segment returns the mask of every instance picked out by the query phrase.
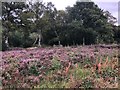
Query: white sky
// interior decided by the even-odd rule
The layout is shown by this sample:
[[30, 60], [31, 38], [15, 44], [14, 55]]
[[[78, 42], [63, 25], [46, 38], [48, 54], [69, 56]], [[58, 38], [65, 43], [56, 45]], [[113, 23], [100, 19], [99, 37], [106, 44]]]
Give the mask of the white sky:
[[[94, 4], [96, 4], [102, 9], [109, 11], [113, 16], [117, 18], [118, 21], [118, 3], [120, 0], [93, 0], [92, 1], [96, 3]], [[58, 10], [65, 10], [65, 7], [69, 6], [73, 6], [73, 4], [75, 4], [77, 0], [43, 0], [43, 2], [52, 2]]]

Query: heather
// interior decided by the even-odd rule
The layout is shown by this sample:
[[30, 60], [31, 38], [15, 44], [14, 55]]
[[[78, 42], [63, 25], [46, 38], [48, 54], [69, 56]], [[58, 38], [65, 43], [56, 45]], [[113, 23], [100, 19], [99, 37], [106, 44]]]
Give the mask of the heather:
[[2, 61], [0, 62], [0, 66], [2, 73], [1, 77], [2, 85], [1, 87], [6, 88], [57, 88], [118, 88], [118, 73], [119, 75], [118, 68], [118, 48], [120, 47], [113, 47], [109, 46], [109, 47], [104, 46], [102, 47], [98, 45], [97, 46], [93, 45], [89, 46], [70, 46], [62, 47], [54, 46], [56, 47], [36, 48], [18, 49], [7, 51], [2, 52]]
[[77, 0], [72, 6], [68, 6], [63, 10], [58, 10], [55, 5], [51, 2], [43, 2], [46, 0], [27, 0], [24, 2], [2, 2], [1, 9], [2, 13], [0, 16], [0, 58], [1, 56], [0, 63], [0, 69], [1, 73], [0, 78], [1, 83], [0, 84], [0, 89], [3, 88], [8, 89], [25, 88], [118, 88], [118, 79], [119, 81], [118, 75], [120, 74], [118, 69], [119, 67], [118, 63], [120, 55], [119, 56], [120, 42], [120, 25], [115, 25], [118, 21], [110, 12], [105, 10], [104, 8], [100, 8], [96, 3], [90, 0], [82, 1], [84, 0]]

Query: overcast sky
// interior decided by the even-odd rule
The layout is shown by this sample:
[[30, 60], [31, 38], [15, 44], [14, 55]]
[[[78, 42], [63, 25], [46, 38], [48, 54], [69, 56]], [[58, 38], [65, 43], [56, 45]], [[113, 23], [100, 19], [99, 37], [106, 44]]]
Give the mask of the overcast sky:
[[[108, 10], [113, 16], [117, 18], [118, 21], [118, 3], [120, 0], [93, 0], [92, 1], [96, 3], [94, 4], [97, 4], [101, 9]], [[52, 2], [58, 10], [65, 10], [65, 7], [69, 6], [73, 6], [73, 3], [74, 5], [77, 0], [43, 0], [43, 2]]]

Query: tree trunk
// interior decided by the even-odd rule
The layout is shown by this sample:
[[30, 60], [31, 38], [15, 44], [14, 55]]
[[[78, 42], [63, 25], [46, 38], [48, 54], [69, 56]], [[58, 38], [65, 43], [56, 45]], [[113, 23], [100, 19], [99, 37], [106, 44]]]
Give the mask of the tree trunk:
[[34, 43], [33, 42], [33, 47], [35, 45], [38, 39], [38, 37], [36, 37], [36, 39]]
[[60, 40], [59, 42], [58, 40], [59, 44], [60, 46], [61, 44]]
[[9, 46], [8, 37], [7, 35], [5, 38], [5, 44], [8, 50]]
[[39, 35], [38, 39], [39, 38], [38, 42], [38, 46], [41, 47], [41, 34], [39, 34]]
[[[58, 39], [59, 35], [57, 33], [56, 29], [55, 32], [55, 33]], [[58, 45], [61, 45], [61, 43], [59, 39], [58, 40]]]
[[85, 44], [85, 39], [83, 37], [83, 47]]

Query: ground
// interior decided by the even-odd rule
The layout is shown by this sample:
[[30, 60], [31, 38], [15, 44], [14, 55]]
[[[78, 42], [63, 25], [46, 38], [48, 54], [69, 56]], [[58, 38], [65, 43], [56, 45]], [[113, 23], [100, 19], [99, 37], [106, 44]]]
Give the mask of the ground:
[[2, 74], [0, 78], [2, 82], [1, 87], [6, 88], [118, 88], [118, 73], [119, 75], [118, 68], [118, 47], [110, 45], [110, 46], [105, 45], [99, 46], [101, 45], [91, 45], [87, 46], [74, 46], [60, 47], [56, 46], [56, 47], [36, 48], [18, 49], [7, 51], [2, 52], [2, 59], [0, 63]]

